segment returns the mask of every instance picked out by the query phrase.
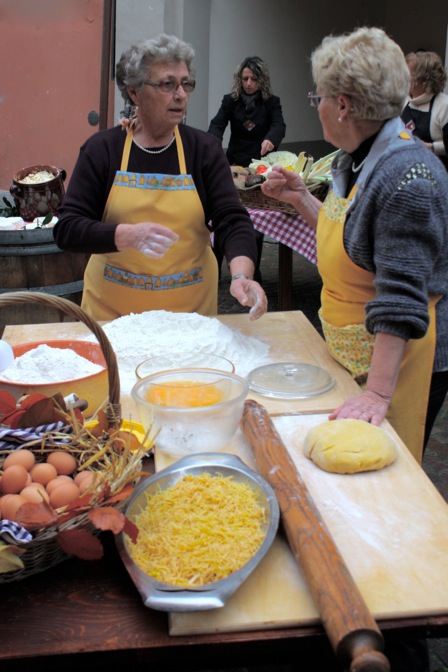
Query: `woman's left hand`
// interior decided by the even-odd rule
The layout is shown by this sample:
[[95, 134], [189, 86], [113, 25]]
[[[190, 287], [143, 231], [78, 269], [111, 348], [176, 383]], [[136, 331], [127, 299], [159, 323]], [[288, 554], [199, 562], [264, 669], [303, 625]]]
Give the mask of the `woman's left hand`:
[[270, 152], [274, 150], [274, 145], [272, 142], [268, 140], [264, 140], [261, 145], [261, 153], [260, 151], [261, 156], [263, 156]]
[[383, 332], [377, 332], [375, 336], [375, 343], [370, 368], [365, 387], [359, 395], [348, 399], [328, 416], [330, 420], [345, 418], [357, 419], [365, 421], [378, 426], [384, 420], [394, 393], [406, 344], [405, 340], [397, 336]]
[[342, 419], [349, 418], [362, 420], [378, 426], [382, 423], [386, 416], [389, 406], [389, 401], [376, 393], [365, 389], [359, 396], [348, 398], [342, 405], [337, 408], [328, 416], [329, 420]]
[[258, 319], [266, 312], [268, 303], [266, 295], [259, 283], [253, 280], [243, 278], [239, 278], [231, 281], [230, 290], [231, 295], [237, 299], [241, 305], [250, 307], [249, 316], [250, 321]]

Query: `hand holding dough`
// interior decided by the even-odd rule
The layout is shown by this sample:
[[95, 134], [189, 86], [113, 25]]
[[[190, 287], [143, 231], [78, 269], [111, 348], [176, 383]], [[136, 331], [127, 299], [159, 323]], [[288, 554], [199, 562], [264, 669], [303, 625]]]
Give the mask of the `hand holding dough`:
[[338, 419], [325, 422], [310, 429], [305, 438], [304, 447], [305, 455], [324, 471], [343, 474], [382, 469], [395, 461], [397, 455], [395, 443], [389, 435], [382, 429], [367, 422], [355, 419]]

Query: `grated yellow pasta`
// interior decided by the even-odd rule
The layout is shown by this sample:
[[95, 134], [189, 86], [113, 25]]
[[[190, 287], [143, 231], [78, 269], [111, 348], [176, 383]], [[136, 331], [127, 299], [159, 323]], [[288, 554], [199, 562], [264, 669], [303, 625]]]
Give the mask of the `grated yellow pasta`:
[[157, 580], [170, 585], [182, 587], [200, 586], [222, 579], [241, 568], [259, 549], [265, 536], [263, 525], [266, 513], [251, 487], [246, 483], [234, 481], [233, 477], [215, 476], [205, 472], [199, 475], [188, 475], [166, 490], [160, 490], [147, 497], [147, 506], [134, 519], [140, 531], [136, 544], [130, 544], [130, 554], [137, 565], [147, 574]]

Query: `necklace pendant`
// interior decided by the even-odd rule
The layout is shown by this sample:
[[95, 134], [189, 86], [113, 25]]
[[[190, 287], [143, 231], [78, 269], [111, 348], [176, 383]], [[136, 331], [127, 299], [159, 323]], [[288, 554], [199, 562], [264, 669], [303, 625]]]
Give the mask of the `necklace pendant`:
[[248, 120], [244, 122], [243, 125], [246, 129], [246, 130], [250, 131], [254, 128], [256, 124], [251, 120]]

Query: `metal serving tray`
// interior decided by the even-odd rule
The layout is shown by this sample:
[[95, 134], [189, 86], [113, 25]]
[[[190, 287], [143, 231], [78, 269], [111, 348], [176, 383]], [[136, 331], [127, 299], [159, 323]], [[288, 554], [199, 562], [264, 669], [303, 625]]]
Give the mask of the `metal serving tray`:
[[234, 455], [222, 453], [205, 453], [188, 456], [179, 460], [169, 467], [142, 481], [136, 488], [124, 512], [131, 521], [146, 504], [146, 494], [154, 492], [159, 488], [167, 489], [187, 475], [198, 475], [204, 472], [214, 475], [231, 476], [237, 481], [248, 483], [255, 490], [267, 512], [265, 527], [266, 535], [261, 547], [244, 566], [224, 579], [201, 586], [189, 589], [179, 588], [157, 581], [143, 572], [135, 563], [129, 554], [128, 547], [132, 542], [125, 534], [117, 535], [116, 542], [121, 558], [130, 576], [142, 597], [145, 606], [162, 611], [182, 612], [208, 610], [224, 606], [228, 599], [247, 578], [263, 558], [274, 540], [279, 522], [279, 506], [273, 489], [262, 477], [244, 464], [241, 459]]

